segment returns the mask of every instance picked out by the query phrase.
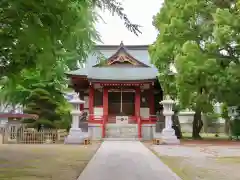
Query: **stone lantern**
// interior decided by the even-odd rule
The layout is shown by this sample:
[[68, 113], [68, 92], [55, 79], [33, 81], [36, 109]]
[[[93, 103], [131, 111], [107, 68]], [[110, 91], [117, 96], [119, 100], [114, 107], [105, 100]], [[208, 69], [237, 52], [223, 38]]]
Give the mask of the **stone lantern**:
[[73, 108], [71, 112], [72, 118], [72, 122], [70, 130], [68, 135], [65, 140], [65, 144], [78, 144], [83, 143], [84, 139], [86, 136], [86, 134], [82, 132], [81, 128], [79, 128], [79, 120], [82, 113], [80, 109], [80, 104], [84, 104], [86, 102], [84, 101], [79, 99], [79, 95], [78, 94], [74, 94], [72, 99], [68, 102], [72, 104]]
[[180, 140], [176, 138], [175, 131], [172, 127], [172, 115], [175, 113], [172, 110], [174, 102], [170, 97], [171, 96], [166, 96], [166, 99], [160, 102], [163, 106], [163, 114], [165, 117], [165, 127], [162, 131], [161, 138], [164, 144], [180, 144]]

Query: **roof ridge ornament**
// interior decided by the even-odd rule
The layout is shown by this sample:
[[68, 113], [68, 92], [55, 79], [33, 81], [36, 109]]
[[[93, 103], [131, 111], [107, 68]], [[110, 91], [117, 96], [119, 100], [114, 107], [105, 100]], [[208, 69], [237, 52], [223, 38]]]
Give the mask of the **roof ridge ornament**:
[[121, 41], [120, 46], [123, 47], [124, 46], [123, 41]]

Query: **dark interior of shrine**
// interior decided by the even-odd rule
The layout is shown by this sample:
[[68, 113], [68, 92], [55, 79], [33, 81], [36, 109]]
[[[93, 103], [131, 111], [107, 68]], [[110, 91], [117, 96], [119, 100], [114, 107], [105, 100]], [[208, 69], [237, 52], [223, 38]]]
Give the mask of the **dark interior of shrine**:
[[[121, 92], [119, 89], [115, 89], [115, 91], [109, 91], [108, 96], [108, 114], [113, 116], [120, 115], [134, 116], [135, 114], [135, 94], [134, 90], [130, 91], [123, 90], [122, 95], [122, 109], [121, 106]], [[162, 107], [159, 103], [162, 99], [162, 93], [161, 91], [159, 92], [155, 92], [154, 95], [154, 113], [155, 115], [157, 111], [161, 111]], [[103, 104], [103, 95], [102, 91], [96, 90], [95, 89], [94, 96], [94, 106], [102, 106]], [[141, 107], [150, 107], [149, 102], [149, 91], [146, 90], [141, 92]]]
[[108, 102], [108, 111], [109, 115], [121, 115], [134, 116], [135, 114], [135, 92], [109, 92], [108, 97], [109, 95]]

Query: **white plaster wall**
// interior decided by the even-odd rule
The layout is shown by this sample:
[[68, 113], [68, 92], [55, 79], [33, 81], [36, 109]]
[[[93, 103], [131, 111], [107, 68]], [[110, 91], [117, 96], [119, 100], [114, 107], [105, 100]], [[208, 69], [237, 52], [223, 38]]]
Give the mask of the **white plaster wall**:
[[84, 102], [85, 100], [84, 107], [85, 108], [89, 108], [89, 96], [84, 96]]
[[140, 108], [140, 116], [144, 118], [149, 118], [150, 115], [149, 108]]
[[94, 107], [94, 114], [96, 118], [101, 118], [103, 115], [103, 107]]

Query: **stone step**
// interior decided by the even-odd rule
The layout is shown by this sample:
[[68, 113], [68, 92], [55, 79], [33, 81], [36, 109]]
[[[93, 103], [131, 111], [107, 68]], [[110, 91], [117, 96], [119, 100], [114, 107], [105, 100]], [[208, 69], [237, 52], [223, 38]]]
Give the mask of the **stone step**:
[[106, 128], [137, 128], [137, 125], [135, 124], [106, 124]]
[[102, 140], [107, 141], [140, 141], [140, 139], [138, 138], [105, 138]]
[[113, 134], [115, 135], [111, 134], [106, 134], [106, 137], [113, 138], [137, 138], [137, 135], [136, 134], [132, 135], [117, 135]]
[[107, 124], [106, 127], [106, 137], [109, 138], [117, 138], [117, 139], [121, 138], [125, 139], [126, 138], [132, 138], [134, 139], [138, 137], [137, 135], [138, 133], [137, 125], [135, 124]]
[[113, 138], [137, 138], [137, 134], [130, 134], [132, 135], [126, 134], [122, 135], [114, 134], [106, 134], [106, 137]]

